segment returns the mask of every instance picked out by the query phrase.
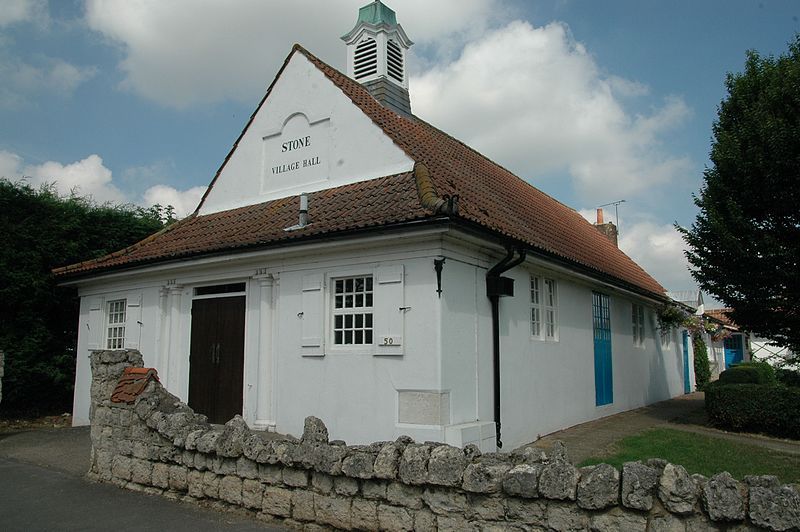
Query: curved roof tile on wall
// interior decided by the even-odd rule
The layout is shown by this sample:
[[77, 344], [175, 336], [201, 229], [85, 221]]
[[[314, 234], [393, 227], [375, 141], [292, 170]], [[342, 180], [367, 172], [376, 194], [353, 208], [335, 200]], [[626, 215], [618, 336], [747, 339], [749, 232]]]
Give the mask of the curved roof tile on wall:
[[[659, 296], [666, 292], [663, 287], [574, 210], [564, 205], [459, 141], [416, 117], [403, 117], [382, 106], [359, 84], [317, 58], [299, 45], [295, 45], [285, 62], [284, 67], [296, 52], [304, 55], [404, 151], [416, 162], [426, 164], [439, 196], [459, 196], [459, 213], [450, 217], [456, 221], [466, 221], [602, 276]], [[430, 219], [435, 215], [421, 207], [413, 173], [405, 173], [310, 193], [312, 224], [302, 231], [284, 232], [284, 228], [297, 223], [297, 198], [290, 197], [207, 215], [193, 215], [135, 245], [110, 255], [55, 270], [59, 276], [86, 275], [114, 269], [254, 247], [400, 223]], [[229, 158], [230, 153], [212, 182], [211, 188]], [[269, 96], [269, 90], [256, 110], [255, 115]]]

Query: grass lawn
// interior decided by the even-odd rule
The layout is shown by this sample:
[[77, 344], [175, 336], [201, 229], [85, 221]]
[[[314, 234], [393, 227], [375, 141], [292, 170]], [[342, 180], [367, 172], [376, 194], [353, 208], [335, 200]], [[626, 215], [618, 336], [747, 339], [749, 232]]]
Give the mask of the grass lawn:
[[615, 445], [618, 451], [613, 455], [588, 459], [578, 465], [583, 466], [606, 462], [620, 469], [624, 462], [660, 458], [672, 463], [683, 465], [690, 474], [698, 473], [709, 477], [719, 472], [727, 471], [736, 478], [741, 480], [745, 475], [776, 475], [783, 483], [800, 483], [800, 456], [782, 453], [764, 448], [679, 430], [664, 428], [656, 428], [623, 439]]

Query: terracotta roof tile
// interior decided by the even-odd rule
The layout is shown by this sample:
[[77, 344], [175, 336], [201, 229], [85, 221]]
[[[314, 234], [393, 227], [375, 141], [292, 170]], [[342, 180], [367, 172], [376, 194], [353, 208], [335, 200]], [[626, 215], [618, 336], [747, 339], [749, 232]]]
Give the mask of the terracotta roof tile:
[[123, 403], [132, 404], [135, 400], [145, 389], [148, 383], [152, 380], [159, 381], [157, 371], [153, 368], [149, 368], [127, 367], [124, 371], [117, 384], [111, 396], [111, 401], [115, 403]]
[[[574, 210], [557, 201], [459, 141], [416, 117], [403, 117], [382, 106], [360, 85], [296, 44], [283, 67], [295, 53], [301, 53], [318, 68], [412, 159], [427, 166], [439, 196], [459, 196], [459, 214], [453, 217], [470, 222], [556, 257], [662, 297], [665, 289]], [[309, 198], [311, 225], [304, 230], [287, 233], [283, 229], [297, 222], [297, 198], [286, 198], [223, 212], [200, 216], [195, 214], [158, 235], [115, 254], [56, 270], [59, 275], [77, 274], [118, 267], [301, 239], [305, 237], [429, 218], [433, 215], [420, 206], [413, 174], [405, 173], [312, 193]], [[211, 184], [217, 179], [229, 158], [229, 154]], [[269, 90], [253, 116], [269, 96]]]

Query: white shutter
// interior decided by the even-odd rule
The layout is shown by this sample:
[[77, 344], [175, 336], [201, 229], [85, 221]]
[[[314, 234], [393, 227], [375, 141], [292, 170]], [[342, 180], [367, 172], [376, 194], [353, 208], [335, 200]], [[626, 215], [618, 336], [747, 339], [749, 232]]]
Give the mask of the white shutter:
[[376, 282], [374, 288], [374, 309], [375, 355], [402, 355], [404, 340], [403, 336], [405, 316], [404, 303], [404, 274], [403, 265], [381, 266], [376, 271]]
[[124, 344], [124, 348], [139, 349], [142, 331], [142, 296], [139, 292], [134, 294], [128, 294], [126, 301], [126, 324]]
[[104, 337], [105, 337], [104, 331], [103, 314], [102, 310], [103, 302], [102, 298], [93, 298], [89, 300], [89, 311], [87, 323], [88, 330], [87, 333], [88, 335], [87, 348], [91, 350], [101, 349]]
[[301, 354], [305, 356], [324, 356], [324, 337], [323, 324], [324, 308], [323, 276], [319, 274], [311, 274], [303, 277], [302, 291], [301, 328]]

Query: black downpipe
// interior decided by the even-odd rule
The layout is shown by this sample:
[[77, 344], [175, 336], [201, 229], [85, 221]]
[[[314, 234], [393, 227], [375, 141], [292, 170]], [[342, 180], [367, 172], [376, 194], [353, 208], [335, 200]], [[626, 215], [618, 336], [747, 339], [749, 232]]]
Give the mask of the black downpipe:
[[[500, 294], [495, 290], [488, 289], [491, 286], [497, 283], [487, 282], [487, 296], [490, 300], [492, 317], [493, 366], [494, 400], [494, 418], [496, 426], [496, 444], [498, 449], [502, 448], [501, 431], [501, 387], [500, 364], [500, 339], [499, 316], [499, 302]], [[507, 255], [487, 272], [487, 280], [491, 278], [499, 279], [501, 274], [523, 262], [526, 257], [526, 252], [523, 248], [518, 250], [519, 256], [513, 260], [515, 249], [510, 247], [507, 250]]]

